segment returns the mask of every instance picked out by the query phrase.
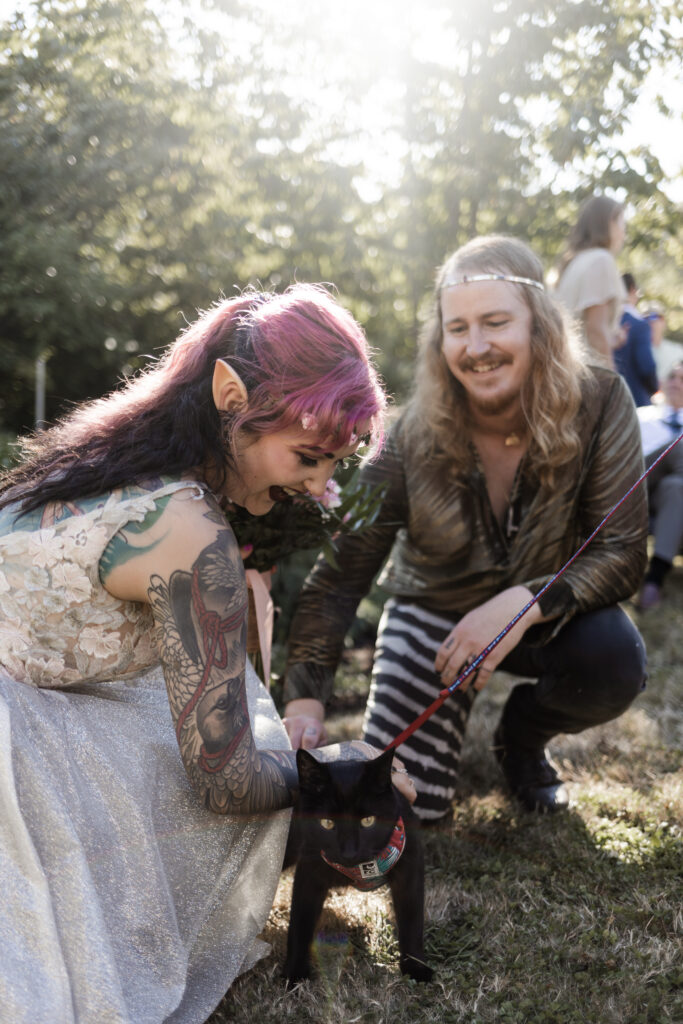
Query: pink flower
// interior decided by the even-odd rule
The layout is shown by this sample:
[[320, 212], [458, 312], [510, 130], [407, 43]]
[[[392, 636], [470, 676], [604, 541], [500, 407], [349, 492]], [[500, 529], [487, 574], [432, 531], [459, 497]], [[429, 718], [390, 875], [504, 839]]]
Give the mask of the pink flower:
[[327, 481], [325, 492], [319, 500], [323, 507], [330, 510], [341, 506], [341, 492], [339, 484], [333, 479]]
[[318, 420], [314, 415], [309, 413], [305, 413], [301, 418], [302, 427], [305, 431], [312, 430], [318, 430]]

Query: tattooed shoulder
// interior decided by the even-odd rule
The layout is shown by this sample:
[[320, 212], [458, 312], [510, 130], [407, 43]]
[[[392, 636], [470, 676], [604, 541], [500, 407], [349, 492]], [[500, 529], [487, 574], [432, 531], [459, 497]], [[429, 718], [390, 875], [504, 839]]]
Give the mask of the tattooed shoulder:
[[149, 553], [157, 547], [165, 538], [167, 531], [155, 537], [146, 543], [138, 539], [153, 527], [158, 521], [168, 505], [171, 495], [165, 495], [154, 500], [153, 506], [141, 521], [130, 521], [114, 535], [105, 548], [99, 563], [99, 573], [100, 581], [104, 583], [114, 569], [125, 564], [132, 559]]
[[208, 492], [204, 497], [206, 508], [204, 516], [207, 520], [223, 527], [227, 524], [227, 518], [223, 510], [221, 502], [214, 493]]

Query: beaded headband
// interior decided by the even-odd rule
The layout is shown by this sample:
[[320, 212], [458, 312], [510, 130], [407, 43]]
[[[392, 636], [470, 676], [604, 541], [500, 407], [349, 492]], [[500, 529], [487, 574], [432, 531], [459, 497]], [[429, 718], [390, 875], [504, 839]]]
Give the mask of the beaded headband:
[[481, 274], [469, 275], [465, 274], [456, 278], [448, 278], [441, 287], [441, 290], [463, 284], [484, 281], [505, 281], [513, 283], [524, 284], [535, 287], [543, 291], [544, 287], [543, 283], [539, 281], [525, 277], [518, 276], [499, 273], [485, 273]]

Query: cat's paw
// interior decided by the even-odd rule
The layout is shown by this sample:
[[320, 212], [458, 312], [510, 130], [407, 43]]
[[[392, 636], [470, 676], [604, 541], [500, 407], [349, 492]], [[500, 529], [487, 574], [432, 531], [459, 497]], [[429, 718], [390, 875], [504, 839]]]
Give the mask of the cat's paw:
[[422, 960], [412, 956], [401, 956], [400, 966], [401, 972], [407, 975], [416, 982], [427, 983], [431, 982], [435, 971]]
[[287, 990], [291, 990], [301, 983], [308, 980], [313, 976], [309, 966], [303, 966], [293, 967], [286, 966], [283, 971], [283, 976], [285, 979], [285, 986]]

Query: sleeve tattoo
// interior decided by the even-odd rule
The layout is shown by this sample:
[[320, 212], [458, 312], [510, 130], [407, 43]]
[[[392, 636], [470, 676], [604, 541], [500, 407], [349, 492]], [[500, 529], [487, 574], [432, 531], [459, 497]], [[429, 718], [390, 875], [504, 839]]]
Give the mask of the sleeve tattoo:
[[298, 785], [294, 752], [257, 750], [249, 721], [244, 675], [246, 654], [247, 589], [237, 543], [229, 532], [222, 529], [216, 539], [201, 551], [190, 572], [175, 570], [167, 582], [158, 575], [152, 577], [149, 595], [178, 743], [189, 778], [208, 809], [218, 813], [245, 814], [291, 806]]

